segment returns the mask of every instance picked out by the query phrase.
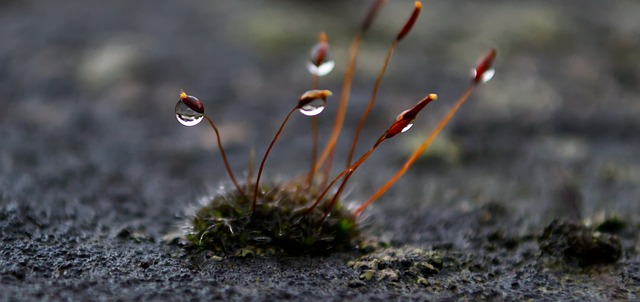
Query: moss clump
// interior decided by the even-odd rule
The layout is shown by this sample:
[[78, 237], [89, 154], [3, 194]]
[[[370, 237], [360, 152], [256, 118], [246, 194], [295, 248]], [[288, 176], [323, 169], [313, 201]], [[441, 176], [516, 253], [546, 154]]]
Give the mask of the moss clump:
[[561, 259], [570, 264], [576, 263], [583, 267], [595, 265], [610, 264], [617, 262], [622, 255], [622, 245], [620, 240], [617, 236], [595, 231], [581, 223], [555, 220], [549, 224], [538, 238], [540, 249], [543, 255], [549, 255]]
[[306, 215], [306, 210], [316, 199], [318, 195], [316, 189], [302, 189], [298, 186], [263, 185], [258, 198], [256, 211], [251, 214], [252, 200], [246, 198], [234, 190], [214, 197], [209, 204], [197, 210], [190, 220], [190, 230], [186, 237], [196, 246], [213, 251], [216, 255], [228, 255], [243, 256], [259, 254], [263, 252], [318, 255], [353, 248], [355, 240], [359, 235], [354, 215], [337, 202], [324, 222], [322, 220], [329, 200], [325, 200]]
[[356, 260], [349, 262], [349, 266], [358, 272], [358, 279], [366, 281], [373, 280], [395, 282], [402, 280], [411, 280], [422, 285], [431, 276], [437, 274], [443, 267], [442, 255], [439, 251], [431, 250], [425, 250], [415, 247], [403, 247], [401, 248], [388, 248], [376, 251], [370, 254], [362, 256]]

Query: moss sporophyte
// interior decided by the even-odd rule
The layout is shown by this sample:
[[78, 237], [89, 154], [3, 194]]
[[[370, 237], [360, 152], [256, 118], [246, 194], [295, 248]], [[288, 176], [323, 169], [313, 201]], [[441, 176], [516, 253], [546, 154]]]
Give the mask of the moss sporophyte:
[[[469, 86], [433, 131], [413, 153], [401, 168], [367, 200], [352, 212], [343, 206], [340, 198], [347, 182], [356, 171], [382, 143], [409, 129], [420, 112], [431, 102], [437, 99], [437, 94], [428, 93], [412, 107], [400, 113], [385, 132], [380, 136], [370, 149], [357, 159], [353, 161], [354, 150], [368, 115], [374, 104], [379, 87], [390, 59], [399, 42], [407, 36], [419, 15], [423, 4], [416, 2], [410, 16], [393, 41], [377, 78], [366, 110], [362, 112], [356, 132], [351, 144], [345, 169], [335, 176], [330, 175], [335, 148], [345, 117], [359, 47], [366, 32], [385, 1], [378, 0], [373, 3], [350, 46], [340, 98], [333, 128], [322, 152], [318, 153], [317, 120], [327, 104], [327, 99], [333, 95], [331, 91], [318, 88], [319, 78], [330, 73], [335, 64], [331, 56], [326, 33], [320, 33], [319, 42], [312, 48], [307, 67], [313, 78], [313, 87], [302, 94], [284, 119], [264, 154], [254, 179], [253, 167], [250, 167], [246, 183], [240, 183], [233, 174], [220, 139], [220, 134], [212, 119], [206, 115], [203, 103], [195, 97], [181, 91], [175, 110], [178, 121], [186, 126], [193, 126], [205, 119], [213, 129], [227, 173], [235, 188], [212, 198], [190, 218], [186, 237], [195, 246], [210, 250], [219, 255], [235, 255], [247, 250], [295, 254], [325, 254], [332, 251], [346, 250], [355, 247], [360, 239], [358, 216], [374, 201], [387, 191], [413, 164], [450, 120], [476, 87], [488, 81], [495, 74], [492, 65], [497, 52], [494, 48], [487, 52], [472, 71], [472, 78]], [[313, 139], [310, 169], [302, 176], [286, 182], [265, 184], [261, 179], [269, 154], [289, 120], [297, 111], [311, 118]]]

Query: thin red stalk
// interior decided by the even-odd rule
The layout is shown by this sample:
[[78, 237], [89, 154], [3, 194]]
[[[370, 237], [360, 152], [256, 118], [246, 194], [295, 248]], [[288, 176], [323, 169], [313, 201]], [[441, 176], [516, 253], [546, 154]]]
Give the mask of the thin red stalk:
[[318, 117], [312, 117], [312, 140], [311, 159], [310, 170], [307, 176], [306, 183], [308, 188], [312, 185], [313, 181], [316, 171], [316, 166], [318, 146]]
[[[319, 204], [330, 189], [341, 177], [347, 175], [347, 177], [355, 171], [371, 154], [377, 147], [380, 143], [386, 139], [383, 135], [370, 150], [361, 157], [358, 161], [351, 166], [344, 170], [333, 179], [329, 184], [317, 198], [315, 202], [305, 211], [305, 215], [309, 213]], [[343, 181], [342, 187], [346, 181]], [[331, 207], [334, 201], [332, 200]]]
[[465, 92], [443, 119], [442, 119], [437, 127], [421, 145], [417, 148], [399, 171], [386, 183], [368, 200], [354, 211], [354, 215], [357, 216], [372, 203], [389, 189], [416, 161], [419, 157], [448, 123], [458, 110], [462, 104], [464, 104], [471, 94], [476, 86], [475, 81]]
[[[331, 153], [327, 159], [326, 163], [324, 167], [324, 175], [323, 173], [324, 179], [320, 187], [322, 187], [326, 186], [330, 176], [331, 172], [332, 164], [334, 160], [335, 153], [333, 152], [331, 152]], [[319, 166], [317, 165], [316, 165], [317, 167]]]
[[412, 108], [401, 113], [392, 124], [370, 149], [370, 150], [363, 155], [352, 165], [339, 174], [325, 189], [312, 206], [305, 212], [308, 213], [316, 207], [328, 191], [340, 177], [345, 176], [345, 177], [339, 189], [325, 211], [322, 221], [326, 218], [340, 195], [349, 178], [355, 171], [373, 152], [382, 142], [404, 131], [404, 130], [416, 117], [419, 112], [429, 103], [437, 99], [437, 94], [429, 94], [422, 99]]
[[269, 154], [275, 143], [279, 137], [284, 127], [290, 118], [293, 113], [299, 108], [296, 106], [288, 113], [270, 144], [260, 164], [256, 180], [252, 205], [252, 213], [255, 211], [256, 207], [259, 188], [259, 184], [264, 166], [267, 158]]
[[351, 165], [351, 162], [359, 136], [366, 120], [375, 102], [381, 81], [386, 71], [388, 64], [393, 53], [398, 44], [399, 40], [394, 40], [390, 48], [389, 49], [382, 68], [377, 77], [372, 94], [368, 106], [362, 115], [352, 142], [348, 156], [346, 165], [347, 167]]
[[343, 181], [326, 210], [322, 220], [324, 222], [330, 211], [340, 196], [348, 180], [355, 171], [383, 141], [405, 131], [408, 125], [411, 124], [421, 110], [429, 103], [437, 99], [437, 94], [428, 94], [409, 110], [406, 110], [399, 115], [394, 122], [382, 136], [378, 140], [370, 150], [366, 153], [355, 163], [346, 170], [349, 171], [343, 180]]
[[409, 18], [403, 27], [398, 34], [396, 40], [399, 41], [401, 40], [408, 34], [415, 23], [418, 17], [421, 10], [422, 4], [420, 1], [416, 1], [414, 5], [414, 9], [411, 16]]
[[360, 32], [365, 33], [369, 28], [382, 6], [386, 1], [387, 0], [376, 0], [370, 8], [360, 28]]
[[[307, 176], [306, 183], [308, 189], [312, 185], [314, 176], [316, 172], [316, 167], [318, 147], [318, 116], [314, 116], [312, 119], [312, 140], [311, 159], [310, 170]], [[317, 89], [319, 81], [319, 76], [315, 75], [314, 74], [313, 79], [312, 89]]]
[[[437, 127], [421, 145], [417, 148], [399, 171], [381, 187], [378, 190], [373, 196], [359, 207], [358, 207], [354, 213], [355, 216], [359, 216], [362, 212], [366, 208], [390, 188], [415, 162], [448, 123], [458, 110], [467, 100], [477, 85], [483, 84], [483, 76], [492, 68], [496, 55], [496, 49], [492, 48], [482, 57], [474, 69], [475, 73], [471, 84], [446, 115], [440, 122]], [[418, 113], [409, 111], [409, 113], [413, 115]]]
[[[320, 224], [324, 223], [330, 212], [340, 196], [346, 185], [346, 184], [350, 178], [355, 172], [360, 165], [364, 162], [383, 141], [387, 139], [386, 135], [382, 135], [378, 140], [371, 149], [367, 152], [357, 161], [351, 166], [345, 170], [347, 172], [343, 179], [341, 184], [336, 193], [327, 207], [324, 214], [322, 220], [321, 218]], [[333, 183], [338, 179], [337, 177]]]
[[[342, 128], [342, 127], [346, 113], [346, 108], [349, 100], [350, 92], [356, 64], [358, 50], [362, 41], [362, 34], [358, 33], [351, 45], [349, 53], [349, 61], [345, 72], [345, 76], [342, 87], [341, 96], [336, 115], [336, 119], [334, 125], [331, 135], [327, 143], [316, 164], [316, 170], [320, 168], [324, 163], [324, 162], [333, 152]], [[330, 170], [331, 165], [327, 164], [328, 168], [326, 169]]]
[[308, 214], [319, 204], [330, 189], [339, 179], [347, 173], [348, 173], [348, 169], [343, 171], [330, 182], [316, 199], [316, 201], [309, 208], [304, 211], [303, 215], [307, 215]]
[[351, 162], [359, 136], [366, 120], [375, 102], [380, 84], [388, 66], [388, 64], [392, 55], [400, 41], [408, 34], [414, 25], [419, 15], [422, 6], [421, 2], [417, 1], [416, 0], [413, 12], [397, 35], [395, 40], [392, 43], [389, 49], [383, 65], [377, 77], [371, 97], [367, 108], [363, 113], [351, 144], [346, 166], [348, 167], [351, 163]]
[[216, 135], [217, 143], [227, 172], [232, 182], [236, 188], [238, 192], [242, 195], [243, 198], [247, 199], [247, 197], [244, 192], [239, 185], [235, 178], [233, 174], [226, 156], [226, 154], [222, 145], [218, 129], [217, 128], [213, 122], [207, 115], [203, 115], [203, 116], [208, 122], [212, 128], [213, 128]]
[[[341, 131], [345, 116], [347, 104], [349, 100], [350, 92], [356, 64], [358, 51], [364, 35], [369, 29], [371, 24], [385, 2], [385, 0], [377, 0], [370, 8], [349, 49], [349, 56], [342, 87], [341, 97], [332, 133], [323, 151], [316, 164], [316, 170], [320, 168], [329, 157], [332, 161], [333, 155], [338, 138]], [[331, 163], [328, 162], [324, 170], [330, 172], [331, 168]]]
[[248, 189], [251, 184], [254, 171], [255, 159], [255, 151], [253, 147], [251, 147], [249, 157], [248, 167], [247, 180], [247, 185]]

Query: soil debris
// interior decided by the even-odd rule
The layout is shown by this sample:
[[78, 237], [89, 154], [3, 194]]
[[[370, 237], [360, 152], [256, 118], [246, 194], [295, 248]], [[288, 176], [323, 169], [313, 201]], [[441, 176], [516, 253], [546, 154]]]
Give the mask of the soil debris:
[[402, 280], [412, 280], [418, 283], [423, 282], [430, 276], [437, 274], [443, 267], [442, 255], [439, 251], [433, 250], [426, 250], [415, 247], [408, 246], [399, 248], [386, 248], [360, 257], [354, 261], [350, 261], [348, 265], [357, 271], [359, 279], [365, 281], [371, 281], [369, 280], [396, 282]]
[[542, 254], [564, 259], [568, 263], [576, 263], [580, 266], [588, 266], [614, 263], [622, 256], [622, 246], [619, 238], [614, 235], [598, 232], [580, 223], [553, 220], [544, 230], [538, 241]]

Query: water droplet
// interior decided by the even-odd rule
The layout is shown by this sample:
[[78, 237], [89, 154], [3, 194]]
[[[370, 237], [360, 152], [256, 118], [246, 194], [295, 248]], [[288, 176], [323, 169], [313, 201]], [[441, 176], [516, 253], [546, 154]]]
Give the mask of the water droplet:
[[329, 45], [327, 42], [327, 38], [323, 31], [320, 36], [320, 41], [311, 49], [309, 57], [307, 64], [308, 71], [312, 74], [316, 76], [322, 76], [326, 75], [332, 71], [335, 65], [335, 62], [332, 58], [329, 49]]
[[[400, 132], [396, 132], [392, 135], [395, 135], [399, 133], [404, 133], [406, 132], [413, 127], [413, 120], [409, 120], [409, 121], [406, 120], [404, 115], [411, 110], [407, 110], [400, 112], [396, 118], [396, 124], [401, 121], [405, 120], [404, 123], [406, 123]], [[402, 125], [401, 123], [399, 126]]]
[[[479, 83], [482, 84], [483, 84], [489, 81], [493, 78], [495, 74], [495, 70], [494, 68], [490, 68], [485, 71], [484, 72], [481, 76]], [[471, 74], [473, 79], [474, 77], [474, 80], [477, 74], [477, 70], [476, 69], [472, 69]]]
[[[411, 120], [405, 123], [408, 123], [404, 126], [400, 132], [401, 133], [403, 133], [409, 130], [413, 125], [413, 120]], [[402, 112], [396, 117], [396, 121], [400, 121], [404, 119], [405, 118], [405, 114], [411, 110], [406, 110]]]
[[413, 125], [412, 121], [411, 123], [407, 124], [401, 131], [401, 133], [403, 133], [409, 130]]
[[324, 110], [326, 105], [326, 101], [325, 100], [321, 98], [317, 98], [307, 103], [299, 108], [300, 113], [301, 113], [307, 116], [315, 116], [319, 114]]
[[307, 62], [307, 68], [309, 72], [313, 75], [319, 76], [323, 76], [326, 75], [332, 71], [335, 65], [335, 61], [334, 60], [330, 60], [326, 61], [326, 60], [319, 65], [316, 65], [312, 62]]
[[184, 126], [194, 126], [201, 122], [204, 117], [204, 115], [195, 111], [188, 106], [181, 100], [179, 100], [175, 107], [175, 112], [177, 120]]

